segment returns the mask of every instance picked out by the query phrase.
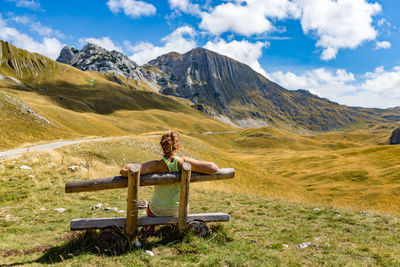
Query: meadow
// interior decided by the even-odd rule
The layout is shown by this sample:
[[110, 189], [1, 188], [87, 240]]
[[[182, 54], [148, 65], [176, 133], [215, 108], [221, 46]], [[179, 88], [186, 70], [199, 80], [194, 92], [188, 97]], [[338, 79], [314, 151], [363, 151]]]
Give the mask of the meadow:
[[[119, 212], [103, 210], [91, 210], [92, 206], [102, 202], [103, 207], [115, 207], [119, 210], [125, 210], [126, 189], [122, 189], [74, 194], [64, 194], [64, 185], [67, 181], [118, 175], [119, 167], [133, 160], [141, 162], [161, 157], [157, 142], [162, 132], [156, 132], [101, 142], [83, 143], [51, 151], [26, 154], [16, 158], [2, 159], [0, 171], [0, 241], [0, 258], [2, 264], [26, 264], [37, 265], [48, 264], [82, 266], [118, 264], [129, 265], [193, 265], [247, 265], [298, 266], [302, 265], [351, 266], [379, 265], [390, 266], [400, 264], [399, 244], [400, 232], [398, 209], [393, 205], [383, 205], [372, 198], [365, 198], [361, 202], [359, 196], [343, 196], [351, 185], [355, 191], [362, 185], [367, 189], [372, 181], [393, 179], [388, 170], [395, 168], [396, 162], [383, 165], [382, 160], [391, 158], [397, 151], [397, 147], [384, 145], [355, 147], [340, 149], [325, 148], [314, 152], [319, 154], [317, 160], [304, 160], [311, 156], [311, 151], [279, 150], [266, 152], [256, 151], [251, 155], [240, 151], [240, 144], [251, 131], [213, 134], [182, 134], [183, 149], [179, 154], [214, 161], [221, 167], [235, 167], [236, 178], [231, 180], [193, 184], [190, 199], [191, 212], [225, 212], [231, 214], [231, 221], [224, 224], [211, 224], [212, 233], [209, 237], [201, 238], [189, 233], [179, 237], [170, 232], [148, 238], [142, 238], [142, 247], [123, 250], [116, 250], [98, 242], [98, 232], [84, 233], [69, 233], [69, 221], [74, 218], [121, 216]], [[326, 168], [327, 160], [332, 161], [332, 153], [338, 157], [357, 158], [361, 155], [367, 155], [370, 160], [364, 164], [372, 168], [371, 163], [376, 164], [375, 169], [387, 173], [387, 177], [374, 176], [368, 171], [368, 179], [363, 179], [363, 172], [342, 177], [334, 169]], [[298, 171], [306, 163], [308, 171], [316, 173], [315, 178], [320, 177], [322, 169], [328, 172], [313, 191], [303, 184], [311, 181], [293, 178], [282, 170], [291, 167], [288, 172]], [[337, 186], [339, 182], [346, 190], [339, 188], [343, 193], [331, 195], [331, 190], [323, 190], [323, 184]], [[140, 198], [149, 199], [152, 189], [144, 186]], [[336, 159], [333, 164], [342, 169], [349, 162]], [[67, 169], [72, 165], [82, 166], [76, 173]], [[270, 166], [269, 175], [262, 174], [266, 164]], [[308, 247], [300, 249], [299, 244], [310, 242]], [[307, 137], [308, 142], [315, 143], [316, 137]], [[56, 212], [55, 208], [66, 208], [63, 213]], [[30, 166], [31, 170], [20, 169], [22, 165]], [[382, 189], [381, 198], [389, 197]], [[146, 250], [151, 250], [156, 256], [146, 254]], [[363, 168], [358, 159], [358, 168]], [[274, 131], [266, 129], [260, 132]]]

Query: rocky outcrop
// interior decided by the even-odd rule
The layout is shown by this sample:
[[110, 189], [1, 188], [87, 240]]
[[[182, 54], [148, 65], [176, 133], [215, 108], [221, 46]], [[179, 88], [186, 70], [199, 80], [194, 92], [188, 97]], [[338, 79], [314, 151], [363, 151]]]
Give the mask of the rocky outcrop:
[[394, 130], [391, 135], [390, 140], [390, 144], [393, 145], [400, 144], [400, 128], [398, 128]]
[[123, 54], [114, 50], [111, 52], [95, 44], [90, 43], [85, 46], [80, 51], [73, 47], [65, 46], [61, 51], [60, 55], [57, 59], [58, 62], [68, 64], [85, 71], [97, 71], [105, 73], [112, 73], [136, 80], [140, 79], [144, 80], [145, 79], [140, 66]]
[[76, 48], [69, 46], [64, 46], [60, 53], [59, 58], [58, 56], [57, 61], [63, 63], [71, 65], [75, 64], [78, 61], [79, 57], [79, 50], [76, 49]]

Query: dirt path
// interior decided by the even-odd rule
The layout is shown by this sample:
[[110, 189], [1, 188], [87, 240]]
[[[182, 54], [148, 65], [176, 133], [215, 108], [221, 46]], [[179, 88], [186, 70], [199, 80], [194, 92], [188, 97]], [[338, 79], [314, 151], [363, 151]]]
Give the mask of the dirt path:
[[105, 140], [114, 139], [111, 137], [106, 137], [104, 138], [83, 139], [79, 140], [62, 141], [47, 143], [39, 145], [23, 148], [11, 150], [3, 151], [0, 152], [0, 157], [12, 156], [28, 152], [43, 150], [54, 149], [69, 145], [86, 142], [101, 141]]

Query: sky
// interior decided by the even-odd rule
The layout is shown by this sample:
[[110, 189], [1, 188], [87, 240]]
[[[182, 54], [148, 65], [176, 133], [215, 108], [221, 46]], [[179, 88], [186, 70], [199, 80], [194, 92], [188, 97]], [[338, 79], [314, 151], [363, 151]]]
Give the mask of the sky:
[[196, 47], [203, 47], [245, 63], [264, 76], [290, 90], [303, 89], [341, 104], [353, 106], [385, 108], [400, 106], [400, 37], [400, 1], [396, 0], [230, 0], [221, 1], [203, 0], [198, 1], [184, 0], [82, 0], [0, 0], [0, 39], [8, 41], [19, 47], [56, 59], [65, 44], [80, 49], [89, 42], [95, 43], [109, 50], [116, 50], [124, 53], [137, 63], [142, 65], [162, 54], [174, 51], [184, 53]]

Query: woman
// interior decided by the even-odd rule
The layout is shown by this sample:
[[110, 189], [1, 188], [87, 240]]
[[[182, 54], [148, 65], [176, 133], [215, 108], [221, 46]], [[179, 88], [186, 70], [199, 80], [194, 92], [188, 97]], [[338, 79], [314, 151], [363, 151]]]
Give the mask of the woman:
[[[201, 161], [186, 157], [178, 157], [176, 154], [181, 146], [179, 138], [179, 134], [175, 131], [169, 131], [161, 137], [160, 145], [163, 151], [164, 157], [163, 159], [150, 161], [142, 164], [140, 169], [141, 174], [172, 172], [180, 172], [184, 162], [190, 162], [192, 172], [211, 174], [216, 172], [220, 169], [212, 162]], [[147, 210], [147, 216], [177, 216], [179, 204], [180, 184], [173, 184], [171, 185], [158, 185], [154, 186], [154, 191]], [[120, 172], [122, 176], [128, 176], [129, 163], [122, 168]]]

